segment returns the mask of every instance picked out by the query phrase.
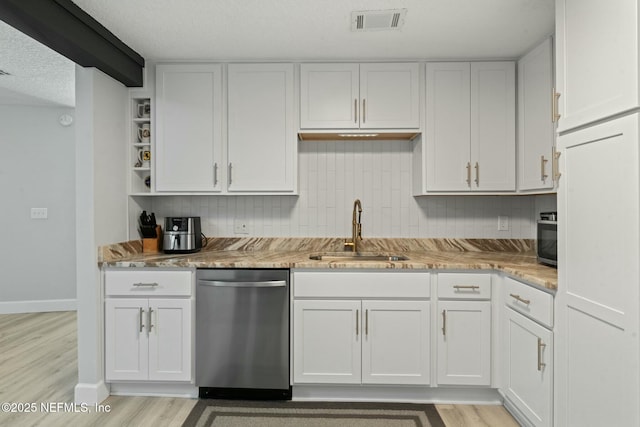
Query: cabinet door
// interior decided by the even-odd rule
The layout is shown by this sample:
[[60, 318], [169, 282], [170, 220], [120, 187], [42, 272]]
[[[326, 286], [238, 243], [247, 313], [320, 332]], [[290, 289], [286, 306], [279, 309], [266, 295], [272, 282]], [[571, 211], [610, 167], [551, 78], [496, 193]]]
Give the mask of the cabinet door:
[[192, 299], [150, 299], [148, 315], [149, 329], [149, 380], [175, 381], [190, 381], [192, 377], [192, 339]]
[[161, 64], [156, 67], [156, 146], [155, 173], [156, 191], [219, 191], [224, 166], [221, 162], [222, 156], [221, 134], [222, 112], [222, 99], [221, 66], [214, 64]]
[[305, 129], [344, 129], [359, 128], [359, 64], [301, 64], [301, 77], [300, 128]]
[[362, 362], [362, 383], [373, 384], [416, 384], [425, 385], [429, 384], [430, 354], [430, 310], [428, 301], [363, 301], [362, 308], [364, 315], [363, 319]]
[[437, 343], [438, 343], [438, 358], [437, 363], [438, 383], [444, 385], [490, 385], [491, 381], [491, 305], [490, 301], [439, 301], [438, 323], [439, 327]]
[[611, 2], [596, 0], [556, 0], [556, 73], [560, 117], [557, 128], [560, 132], [632, 109], [639, 105], [638, 70], [638, 2], [634, 0]]
[[553, 349], [553, 339], [552, 332], [510, 309], [505, 308], [507, 327], [506, 333], [507, 349], [508, 353], [506, 358], [507, 370], [506, 380], [507, 384], [506, 395], [535, 427], [552, 426]]
[[561, 172], [558, 191], [558, 291], [556, 297], [556, 322], [555, 335], [557, 344], [556, 369], [556, 426], [602, 425], [640, 426], [640, 358], [638, 342], [640, 331], [640, 273], [639, 269], [640, 249], [640, 192], [638, 114], [628, 116], [564, 135], [559, 137]]
[[390, 63], [386, 64], [360, 64], [360, 91], [361, 105], [360, 128], [388, 128], [397, 129], [408, 128], [417, 129], [420, 125], [419, 96], [419, 67], [417, 63]]
[[471, 155], [472, 177], [471, 188], [476, 191], [515, 191], [515, 166], [516, 162], [515, 151], [515, 64], [511, 62], [480, 62], [471, 64]]
[[537, 190], [552, 189], [554, 185], [552, 173], [552, 154], [554, 142], [554, 127], [551, 110], [553, 79], [552, 48], [552, 40], [549, 38], [517, 62], [518, 64], [518, 190]]
[[296, 190], [296, 175], [297, 141], [294, 127], [293, 108], [293, 64], [230, 64], [228, 70], [228, 192], [292, 192]]
[[297, 300], [294, 304], [293, 346], [294, 383], [316, 383], [359, 384], [361, 380], [361, 342], [362, 338], [361, 319], [361, 301], [298, 300]]
[[148, 300], [142, 299], [108, 298], [105, 301], [105, 381], [129, 380], [148, 380], [148, 333], [147, 329], [148, 311]]
[[470, 187], [469, 169], [470, 153], [470, 68], [469, 63], [457, 63], [428, 63], [426, 71], [427, 80], [426, 87], [426, 124], [425, 128], [426, 160], [426, 191], [468, 191]]

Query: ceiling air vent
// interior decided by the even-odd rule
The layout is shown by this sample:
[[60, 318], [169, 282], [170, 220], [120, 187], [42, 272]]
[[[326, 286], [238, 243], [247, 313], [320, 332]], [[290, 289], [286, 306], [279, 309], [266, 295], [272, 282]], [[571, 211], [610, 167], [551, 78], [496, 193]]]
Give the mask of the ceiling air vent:
[[354, 11], [351, 13], [351, 30], [355, 32], [370, 31], [399, 30], [403, 25], [407, 9], [393, 9], [391, 10]]
[[7, 76], [11, 75], [11, 74], [1, 69], [0, 70], [0, 76]]

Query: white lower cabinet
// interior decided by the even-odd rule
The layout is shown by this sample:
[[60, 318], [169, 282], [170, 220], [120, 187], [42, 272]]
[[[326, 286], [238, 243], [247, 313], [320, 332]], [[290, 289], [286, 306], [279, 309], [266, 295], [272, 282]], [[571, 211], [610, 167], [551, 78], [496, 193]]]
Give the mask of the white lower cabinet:
[[505, 360], [507, 368], [506, 387], [505, 394], [514, 406], [526, 416], [533, 426], [552, 426], [553, 352], [553, 335], [550, 330], [517, 313], [513, 309], [506, 308], [506, 313], [507, 331], [506, 329], [507, 353]]
[[437, 381], [439, 385], [456, 385], [487, 386], [491, 385], [491, 349], [492, 345], [491, 332], [491, 274], [457, 273], [441, 273], [437, 275], [438, 287], [438, 300], [437, 361]]
[[294, 305], [294, 383], [371, 384], [429, 384], [429, 301], [295, 300]]
[[191, 290], [192, 273], [188, 271], [176, 272], [167, 272], [167, 278], [160, 272], [134, 271], [107, 271], [105, 275], [105, 288], [107, 296], [105, 300], [105, 378], [107, 382], [122, 381], [192, 381], [192, 332], [193, 300], [191, 293], [184, 295], [186, 289]]
[[437, 363], [438, 385], [478, 385], [489, 386], [491, 382], [491, 305], [490, 301], [438, 301], [439, 310], [438, 353]]
[[[419, 272], [387, 273], [343, 271], [333, 273], [313, 272], [296, 272], [293, 276], [293, 384], [371, 384], [426, 385], [430, 384], [430, 326], [429, 273]], [[332, 295], [326, 295], [329, 289]]]
[[503, 372], [504, 382], [502, 390], [506, 400], [506, 405], [524, 426], [547, 427], [553, 426], [553, 415], [554, 347], [552, 327], [554, 323], [553, 312], [553, 295], [510, 278], [505, 278], [502, 292], [505, 305], [503, 309], [503, 336], [505, 341], [503, 363], [504, 368]]

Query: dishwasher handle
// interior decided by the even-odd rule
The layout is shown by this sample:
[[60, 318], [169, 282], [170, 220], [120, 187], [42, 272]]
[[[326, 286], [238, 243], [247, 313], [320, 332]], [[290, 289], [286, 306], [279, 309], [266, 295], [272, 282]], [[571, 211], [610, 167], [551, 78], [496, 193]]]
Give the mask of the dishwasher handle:
[[287, 284], [285, 280], [257, 281], [224, 281], [212, 280], [198, 279], [198, 285], [206, 286], [219, 287], [231, 287], [254, 288], [267, 288], [282, 287], [286, 287]]

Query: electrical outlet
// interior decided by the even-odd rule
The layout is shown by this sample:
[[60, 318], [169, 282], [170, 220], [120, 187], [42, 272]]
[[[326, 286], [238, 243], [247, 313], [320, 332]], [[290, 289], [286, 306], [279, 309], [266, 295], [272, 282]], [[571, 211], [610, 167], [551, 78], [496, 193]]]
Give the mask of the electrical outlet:
[[250, 232], [250, 225], [248, 221], [244, 220], [237, 219], [235, 220], [234, 221], [234, 233], [237, 234], [249, 234]]
[[499, 216], [498, 219], [498, 231], [508, 231], [509, 229], [509, 216]]
[[48, 217], [48, 209], [46, 208], [31, 208], [30, 217], [32, 219], [47, 219]]

